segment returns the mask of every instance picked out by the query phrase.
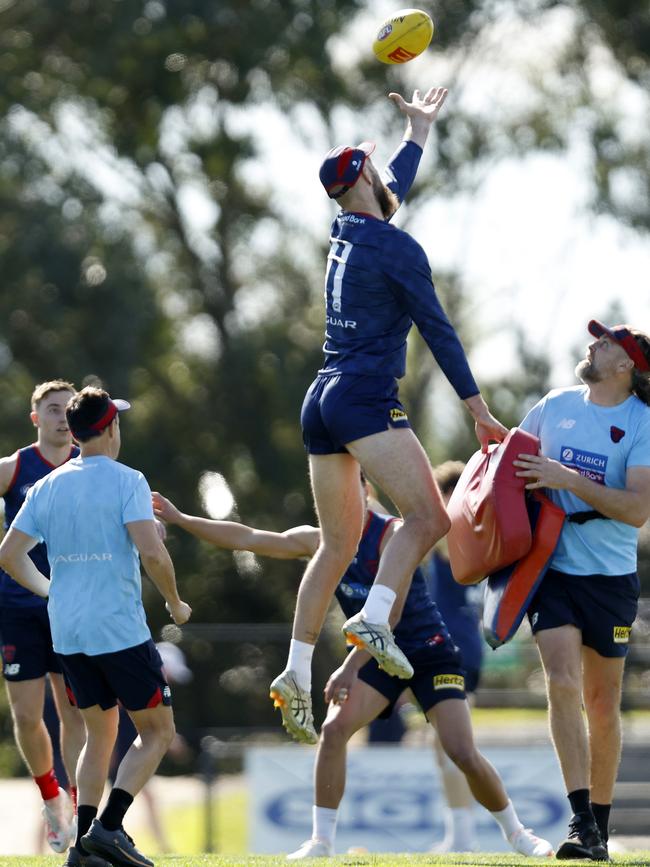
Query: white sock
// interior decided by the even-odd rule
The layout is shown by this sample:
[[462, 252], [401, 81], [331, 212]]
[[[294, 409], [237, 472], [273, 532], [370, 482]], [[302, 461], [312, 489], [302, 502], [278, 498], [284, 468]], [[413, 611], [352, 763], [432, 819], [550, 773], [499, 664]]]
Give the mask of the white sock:
[[361, 616], [370, 623], [388, 625], [389, 616], [396, 597], [396, 593], [392, 589], [385, 585], [372, 584], [367, 599], [361, 611]]
[[296, 675], [296, 679], [300, 687], [307, 691], [311, 691], [311, 663], [314, 650], [314, 645], [291, 638], [287, 665], [287, 669], [294, 671]]
[[312, 837], [326, 843], [333, 848], [335, 839], [338, 809], [320, 807], [313, 805], [313, 828]]
[[490, 813], [500, 826], [506, 839], [509, 839], [509, 837], [523, 826], [517, 815], [514, 807], [510, 799], [507, 806], [503, 810]]
[[465, 851], [472, 850], [476, 844], [475, 833], [475, 822], [474, 811], [472, 807], [465, 807], [461, 808], [448, 808], [445, 812], [445, 840], [451, 840], [452, 851]]

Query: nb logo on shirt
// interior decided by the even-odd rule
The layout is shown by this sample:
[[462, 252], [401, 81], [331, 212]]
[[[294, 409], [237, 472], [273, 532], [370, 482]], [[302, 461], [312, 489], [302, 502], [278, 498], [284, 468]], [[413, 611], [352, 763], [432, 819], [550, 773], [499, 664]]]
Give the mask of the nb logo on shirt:
[[558, 423], [557, 427], [563, 429], [572, 429], [576, 423], [576, 419], [571, 419], [565, 418]]

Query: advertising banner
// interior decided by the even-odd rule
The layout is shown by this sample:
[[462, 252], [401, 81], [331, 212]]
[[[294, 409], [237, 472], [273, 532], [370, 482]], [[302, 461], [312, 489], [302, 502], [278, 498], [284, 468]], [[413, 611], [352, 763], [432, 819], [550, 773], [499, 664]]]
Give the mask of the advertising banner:
[[[362, 847], [371, 852], [425, 852], [443, 837], [444, 798], [432, 747], [373, 746], [350, 749], [348, 755], [346, 792], [340, 808], [337, 830], [336, 853], [345, 853], [350, 847]], [[311, 836], [311, 819], [313, 799], [313, 772], [316, 749], [289, 745], [285, 747], [252, 748], [247, 752], [246, 765], [247, 781], [250, 794], [250, 851], [257, 853], [279, 853], [292, 851]], [[523, 823], [556, 846], [566, 835], [570, 812], [556, 757], [550, 746], [488, 748], [481, 750], [498, 770]], [[511, 851], [499, 828], [486, 810], [476, 806], [477, 833], [481, 852]]]

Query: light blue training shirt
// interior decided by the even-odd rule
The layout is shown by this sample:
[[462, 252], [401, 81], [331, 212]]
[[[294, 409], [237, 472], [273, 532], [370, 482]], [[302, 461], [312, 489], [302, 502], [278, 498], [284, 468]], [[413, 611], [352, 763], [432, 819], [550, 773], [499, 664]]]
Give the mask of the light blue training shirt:
[[54, 648], [57, 653], [95, 655], [114, 652], [141, 644], [151, 638], [141, 598], [141, 579], [139, 555], [125, 525], [130, 522], [154, 519], [149, 485], [141, 473], [105, 456], [72, 459], [36, 483], [31, 489], [13, 524], [15, 528], [47, 545], [51, 579], [48, 608]]
[[[614, 407], [598, 405], [589, 400], [587, 386], [582, 385], [551, 391], [533, 407], [519, 427], [539, 437], [542, 454], [576, 470], [582, 475], [608, 487], [624, 489], [626, 484], [626, 472], [630, 467], [650, 467], [650, 408], [634, 395]], [[550, 564], [552, 568], [573, 575], [621, 575], [636, 572], [638, 529], [621, 521], [596, 519], [580, 524], [565, 522], [557, 548]], [[592, 506], [568, 491], [547, 489], [545, 493], [567, 513], [592, 510]]]

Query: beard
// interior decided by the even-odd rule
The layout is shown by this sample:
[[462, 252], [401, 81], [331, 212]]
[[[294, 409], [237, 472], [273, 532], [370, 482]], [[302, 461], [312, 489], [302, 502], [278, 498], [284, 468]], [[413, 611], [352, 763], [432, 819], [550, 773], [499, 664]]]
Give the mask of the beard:
[[394, 215], [399, 206], [399, 200], [393, 191], [388, 188], [382, 181], [378, 174], [373, 174], [373, 191], [383, 216], [387, 220]]
[[584, 384], [593, 384], [602, 381], [603, 377], [601, 373], [596, 370], [592, 362], [588, 359], [584, 359], [579, 362], [575, 369], [575, 374]]

